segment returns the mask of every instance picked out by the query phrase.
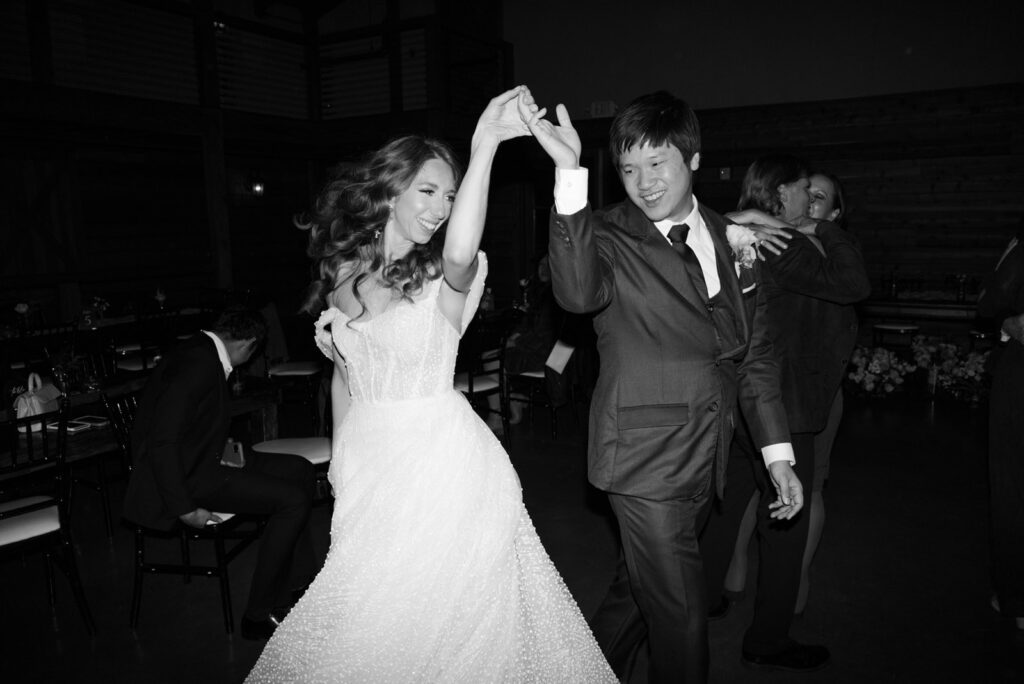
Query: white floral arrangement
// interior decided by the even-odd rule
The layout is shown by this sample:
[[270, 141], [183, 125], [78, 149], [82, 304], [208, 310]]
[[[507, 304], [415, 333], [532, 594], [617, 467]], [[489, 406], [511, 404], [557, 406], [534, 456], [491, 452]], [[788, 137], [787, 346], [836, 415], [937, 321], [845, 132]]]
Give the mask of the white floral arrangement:
[[27, 315], [29, 309], [29, 305], [25, 302], [20, 302], [15, 305], [14, 310], [17, 314], [23, 316]]
[[848, 377], [857, 389], [867, 394], [885, 396], [901, 388], [904, 382], [904, 377], [918, 369], [916, 364], [902, 361], [894, 352], [882, 347], [871, 349], [858, 345], [851, 356]]
[[106, 299], [98, 296], [94, 296], [91, 301], [90, 309], [96, 313], [101, 315], [106, 312], [110, 305]]
[[751, 269], [757, 258], [756, 247], [759, 241], [754, 231], [747, 227], [736, 224], [729, 224], [726, 228], [726, 238], [736, 261], [742, 268]]
[[913, 338], [911, 347], [917, 367], [929, 371], [930, 377], [934, 379], [933, 385], [952, 397], [974, 403], [978, 402], [988, 391], [985, 367], [989, 352], [968, 351], [955, 344], [941, 341], [933, 337], [918, 335]]

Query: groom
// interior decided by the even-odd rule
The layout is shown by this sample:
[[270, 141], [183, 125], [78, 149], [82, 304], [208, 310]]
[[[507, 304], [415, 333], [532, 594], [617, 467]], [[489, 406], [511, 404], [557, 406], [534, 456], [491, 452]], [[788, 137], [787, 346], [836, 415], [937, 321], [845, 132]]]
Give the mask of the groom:
[[739, 403], [770, 472], [779, 498], [773, 505], [773, 517], [791, 519], [803, 505], [803, 490], [793, 471], [794, 458], [779, 390], [779, 373], [764, 328], [764, 303], [750, 269], [744, 268], [743, 279], [726, 238], [726, 220], [697, 202], [691, 184], [700, 162], [700, 138], [697, 117], [686, 103], [662, 91], [637, 98], [615, 117], [610, 130], [611, 156], [630, 201], [593, 212], [587, 202], [587, 170], [579, 168], [581, 144], [563, 105], [557, 105], [558, 126], [544, 120], [527, 92], [524, 101], [531, 131], [556, 164], [555, 207], [550, 226], [549, 251], [554, 292], [561, 306], [571, 312], [597, 312], [594, 319], [601, 367], [592, 402], [589, 435], [589, 480], [607, 493], [621, 532], [622, 552], [617, 575], [591, 625], [615, 673], [627, 682], [638, 647], [647, 641], [650, 682], [706, 682], [708, 677], [707, 600], [697, 537], [715, 490], [720, 493]]

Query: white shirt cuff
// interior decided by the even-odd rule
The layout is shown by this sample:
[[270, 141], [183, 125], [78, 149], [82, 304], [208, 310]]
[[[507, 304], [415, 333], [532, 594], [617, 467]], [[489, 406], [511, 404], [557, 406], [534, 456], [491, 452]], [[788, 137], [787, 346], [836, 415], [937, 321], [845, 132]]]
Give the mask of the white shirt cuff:
[[555, 168], [554, 200], [556, 212], [563, 215], [571, 215], [585, 208], [587, 202], [589, 173], [587, 168], [569, 169], [563, 169]]
[[766, 467], [777, 461], [787, 460], [791, 466], [795, 466], [796, 461], [793, 449], [791, 443], [778, 443], [765, 446], [761, 450]]

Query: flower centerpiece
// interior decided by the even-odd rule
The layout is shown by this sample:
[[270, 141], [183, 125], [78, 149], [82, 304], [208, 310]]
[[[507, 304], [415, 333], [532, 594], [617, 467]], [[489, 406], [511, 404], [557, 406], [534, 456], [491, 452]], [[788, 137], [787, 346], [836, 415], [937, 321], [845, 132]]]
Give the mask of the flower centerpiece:
[[940, 393], [952, 398], [976, 405], [988, 393], [988, 381], [984, 368], [989, 352], [979, 352], [969, 351], [960, 346], [931, 337], [920, 335], [912, 339], [911, 347], [916, 365], [927, 373], [927, 386], [930, 393]]
[[163, 310], [165, 305], [166, 300], [166, 296], [161, 288], [157, 288], [154, 298], [157, 303], [159, 309]]
[[849, 382], [857, 392], [870, 396], [887, 396], [903, 387], [905, 377], [916, 370], [917, 366], [913, 363], [901, 360], [893, 351], [882, 347], [869, 348], [864, 346], [857, 346], [851, 355], [847, 377]]
[[109, 307], [109, 302], [103, 298], [98, 296], [93, 296], [88, 305], [83, 308], [82, 313], [82, 325], [87, 328], [95, 328], [95, 322], [103, 318], [104, 314]]
[[92, 299], [89, 307], [97, 318], [103, 318], [104, 314], [109, 308], [109, 302], [105, 299], [95, 295]]
[[937, 375], [937, 385], [951, 397], [967, 402], [977, 406], [988, 393], [989, 386], [985, 372], [985, 366], [989, 352], [970, 352], [958, 356], [957, 361], [948, 370]]

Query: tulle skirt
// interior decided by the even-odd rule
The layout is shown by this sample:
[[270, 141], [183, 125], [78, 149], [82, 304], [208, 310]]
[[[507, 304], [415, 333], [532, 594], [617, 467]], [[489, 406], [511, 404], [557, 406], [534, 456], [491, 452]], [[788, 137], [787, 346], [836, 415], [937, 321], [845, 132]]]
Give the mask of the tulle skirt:
[[331, 546], [323, 569], [274, 634], [249, 677], [248, 682], [362, 682], [376, 684], [406, 682], [580, 682], [616, 682], [576, 604], [544, 550], [523, 505], [519, 481], [502, 446], [461, 395], [453, 391], [436, 397], [385, 403], [353, 403], [334, 442], [330, 478], [336, 498], [331, 528]]

